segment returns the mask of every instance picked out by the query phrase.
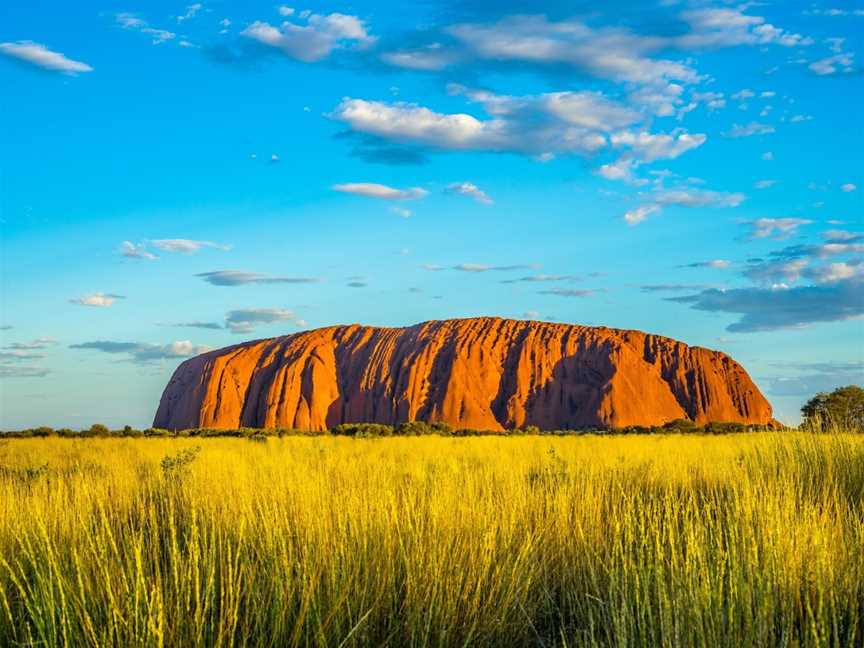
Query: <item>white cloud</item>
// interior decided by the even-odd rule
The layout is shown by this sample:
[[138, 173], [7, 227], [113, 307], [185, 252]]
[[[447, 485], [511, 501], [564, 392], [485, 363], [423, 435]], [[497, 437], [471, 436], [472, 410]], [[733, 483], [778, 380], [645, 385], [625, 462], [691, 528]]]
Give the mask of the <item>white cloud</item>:
[[177, 21], [181, 22], [192, 19], [203, 7], [203, 4], [199, 3], [194, 3], [187, 6], [186, 11], [183, 15], [177, 16]]
[[737, 138], [774, 133], [775, 131], [774, 127], [770, 125], [757, 122], [751, 122], [744, 125], [734, 124], [731, 130], [724, 133], [724, 136], [731, 138]]
[[810, 269], [807, 274], [811, 278], [815, 280], [819, 283], [831, 283], [855, 278], [864, 276], [864, 263], [860, 262], [855, 263], [843, 262], [828, 263], [818, 267]]
[[678, 188], [674, 189], [658, 189], [646, 195], [651, 201], [626, 212], [623, 219], [630, 225], [635, 225], [644, 221], [649, 215], [660, 212], [663, 207], [674, 206], [689, 208], [712, 208], [737, 207], [747, 197], [740, 193], [732, 193], [690, 188]]
[[708, 92], [693, 92], [691, 96], [694, 102], [700, 103], [704, 103], [710, 111], [717, 110], [726, 106], [726, 101], [722, 92], [706, 91]]
[[491, 118], [483, 119], [464, 113], [439, 113], [418, 105], [399, 102], [392, 103], [346, 98], [334, 110], [330, 117], [346, 122], [352, 130], [405, 144], [421, 145], [437, 149], [516, 152], [547, 161], [559, 154], [590, 154], [606, 146], [611, 141], [615, 147], [627, 149], [626, 155], [642, 162], [674, 158], [704, 143], [707, 136], [678, 129], [668, 134], [616, 129], [645, 118], [642, 114], [597, 92], [567, 92], [520, 96], [499, 95], [485, 90], [474, 90], [452, 83], [448, 88], [450, 94], [463, 95], [470, 101], [481, 103]]
[[611, 136], [612, 145], [616, 147], [626, 146], [630, 148], [634, 155], [643, 161], [648, 162], [660, 159], [674, 159], [687, 151], [701, 146], [708, 138], [703, 134], [690, 134], [685, 131], [678, 130], [668, 134], [662, 133], [654, 134], [644, 131], [639, 132], [623, 131], [616, 133]]
[[843, 192], [847, 192], [847, 193], [855, 191], [857, 188], [856, 184], [850, 183], [846, 183], [842, 185], [841, 184], [841, 189]]
[[406, 189], [397, 189], [386, 185], [375, 183], [344, 183], [331, 186], [333, 190], [344, 193], [348, 193], [371, 198], [390, 200], [410, 200], [422, 198], [429, 193], [425, 190], [418, 187], [414, 187]]
[[451, 26], [447, 31], [469, 50], [471, 56], [495, 60], [518, 60], [539, 63], [562, 63], [582, 69], [599, 78], [642, 83], [673, 80], [695, 82], [699, 76], [688, 65], [672, 60], [650, 58], [650, 54], [667, 47], [669, 42], [661, 38], [639, 35], [622, 28], [607, 27], [594, 29], [577, 20], [551, 22], [544, 16], [522, 16], [507, 17], [494, 24], [467, 23]]
[[853, 66], [854, 54], [850, 53], [841, 53], [815, 61], [808, 65], [808, 69], [820, 76], [827, 76], [842, 73], [849, 73], [854, 70]]
[[800, 226], [811, 224], [811, 220], [799, 218], [761, 218], [747, 223], [752, 229], [750, 236], [752, 238], [765, 238], [772, 237], [780, 239], [788, 237], [795, 234]]
[[396, 214], [401, 217], [405, 218], [409, 218], [413, 215], [413, 211], [403, 207], [395, 206], [390, 208], [391, 212]]
[[21, 342], [11, 343], [3, 347], [4, 349], [15, 350], [26, 350], [43, 349], [58, 344], [55, 339], [48, 337], [41, 337], [27, 342]]
[[788, 47], [804, 46], [813, 44], [813, 39], [778, 28], [767, 22], [762, 17], [743, 14], [744, 8], [714, 8], [690, 10], [682, 13], [682, 18], [691, 26], [691, 32], [674, 38], [676, 45], [682, 49], [730, 47], [740, 45], [766, 45], [770, 44]]
[[147, 251], [144, 244], [135, 244], [129, 241], [122, 241], [119, 251], [122, 257], [152, 261], [158, 258], [155, 254]]
[[90, 72], [94, 69], [86, 63], [70, 59], [60, 53], [49, 50], [46, 46], [30, 41], [6, 42], [0, 43], [0, 53], [18, 59], [45, 69], [70, 75], [86, 72]]
[[763, 190], [769, 188], [778, 182], [775, 180], [765, 179], [763, 180], [759, 180], [754, 183], [754, 188], [759, 190]]
[[[350, 46], [359, 47], [366, 47], [374, 43], [376, 39], [368, 33], [365, 22], [356, 16], [338, 13], [305, 15], [301, 13], [300, 18], [305, 18], [305, 25], [286, 21], [279, 27], [275, 27], [266, 22], [256, 21], [242, 31], [241, 35], [278, 49], [291, 58], [305, 62], [316, 62], [328, 57], [335, 50]], [[294, 12], [284, 13], [280, 7], [280, 13], [284, 16], [291, 16]]]
[[630, 225], [636, 225], [642, 222], [650, 215], [660, 211], [660, 206], [653, 204], [648, 204], [646, 205], [641, 205], [631, 210], [627, 211], [624, 215], [624, 220]]
[[258, 326], [285, 322], [289, 322], [299, 327], [306, 326], [305, 320], [299, 319], [293, 311], [275, 308], [249, 308], [229, 311], [226, 315], [226, 327], [233, 333], [248, 333]]
[[731, 266], [731, 262], [723, 259], [712, 259], [714, 260], [703, 261], [687, 264], [681, 267], [694, 268], [726, 269]]
[[209, 248], [227, 251], [231, 249], [231, 245], [226, 245], [210, 241], [182, 239], [162, 239], [158, 240], [151, 240], [150, 243], [155, 247], [166, 252], [176, 252], [188, 254], [192, 254], [204, 248]]
[[99, 340], [70, 345], [72, 349], [100, 351], [104, 353], [128, 355], [132, 361], [142, 363], [191, 357], [209, 351], [211, 347], [200, 345], [195, 345], [189, 340], [176, 341], [165, 345], [135, 342], [121, 342]]
[[124, 13], [115, 14], [115, 21], [124, 29], [140, 32], [150, 37], [154, 45], [158, 45], [176, 38], [176, 34], [170, 31], [151, 27], [146, 21], [131, 13]]
[[655, 202], [662, 205], [689, 207], [737, 207], [745, 200], [746, 196], [737, 192], [733, 193], [687, 188], [689, 189], [676, 189], [659, 191], [654, 197]]
[[388, 52], [381, 55], [381, 59], [386, 63], [393, 66], [414, 70], [431, 71], [440, 71], [456, 60], [455, 54], [438, 43], [432, 43], [423, 47], [407, 50]]
[[97, 307], [111, 307], [117, 299], [125, 299], [125, 297], [120, 295], [100, 292], [69, 300], [71, 303], [84, 306]]
[[452, 183], [447, 187], [447, 191], [451, 193], [455, 193], [468, 196], [473, 198], [478, 202], [485, 204], [493, 204], [494, 201], [483, 191], [476, 185], [470, 182], [458, 182], [456, 183]]
[[773, 152], [767, 151], [769, 152], [765, 152], [761, 155], [761, 159], [765, 161], [772, 161], [774, 160], [774, 156]]

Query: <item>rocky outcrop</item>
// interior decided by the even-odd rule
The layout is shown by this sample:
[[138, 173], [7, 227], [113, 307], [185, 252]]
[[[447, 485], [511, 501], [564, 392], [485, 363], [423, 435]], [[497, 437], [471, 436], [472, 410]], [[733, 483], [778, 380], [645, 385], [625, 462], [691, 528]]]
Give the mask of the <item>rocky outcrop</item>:
[[192, 358], [180, 364], [164, 391], [153, 426], [167, 429], [256, 427], [324, 430], [342, 422], [374, 422], [392, 424], [413, 420], [446, 422], [454, 427], [496, 430], [535, 425], [543, 429], [661, 425], [674, 419], [690, 419], [699, 424], [714, 422], [771, 423], [772, 408], [741, 366], [725, 354], [638, 331], [492, 318], [430, 321], [405, 328], [385, 328], [354, 325], [330, 327], [228, 347]]

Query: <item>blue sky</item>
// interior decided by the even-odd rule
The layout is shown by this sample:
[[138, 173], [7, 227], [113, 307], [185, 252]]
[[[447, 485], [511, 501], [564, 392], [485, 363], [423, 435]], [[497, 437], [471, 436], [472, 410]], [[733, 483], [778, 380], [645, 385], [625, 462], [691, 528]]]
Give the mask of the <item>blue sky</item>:
[[332, 324], [406, 325], [429, 319], [486, 315], [641, 329], [727, 352], [744, 365], [786, 422], [796, 423], [800, 406], [813, 392], [862, 381], [864, 293], [862, 74], [864, 7], [859, 3], [719, 3], [689, 2], [534, 3], [455, 0], [423, 3], [341, 2], [286, 5], [258, 2], [5, 3], [0, 9], [0, 70], [3, 142], [0, 152], [0, 427], [150, 424], [162, 389], [179, 361], [205, 349]]

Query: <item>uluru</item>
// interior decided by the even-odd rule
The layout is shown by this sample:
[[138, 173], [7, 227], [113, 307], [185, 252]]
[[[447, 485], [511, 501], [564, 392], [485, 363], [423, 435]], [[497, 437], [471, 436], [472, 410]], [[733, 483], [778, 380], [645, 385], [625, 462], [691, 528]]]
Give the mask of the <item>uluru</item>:
[[487, 317], [424, 322], [404, 329], [350, 325], [329, 327], [235, 345], [199, 355], [180, 364], [165, 388], [154, 421], [154, 427], [170, 429], [255, 427], [323, 431], [341, 423], [364, 422], [395, 424], [413, 420], [447, 423], [455, 428], [502, 430], [532, 425], [544, 429], [618, 428], [633, 425], [655, 426], [686, 418], [700, 425], [712, 422], [770, 424], [772, 408], [743, 368], [726, 354], [639, 331]]

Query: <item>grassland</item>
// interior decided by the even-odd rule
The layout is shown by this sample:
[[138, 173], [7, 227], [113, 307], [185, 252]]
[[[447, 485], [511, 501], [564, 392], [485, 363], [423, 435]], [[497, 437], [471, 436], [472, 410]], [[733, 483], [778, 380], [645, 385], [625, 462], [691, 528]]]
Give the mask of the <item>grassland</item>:
[[25, 439], [0, 441], [0, 645], [79, 646], [426, 646], [864, 646], [864, 436], [769, 433], [715, 436], [397, 438], [143, 439]]

